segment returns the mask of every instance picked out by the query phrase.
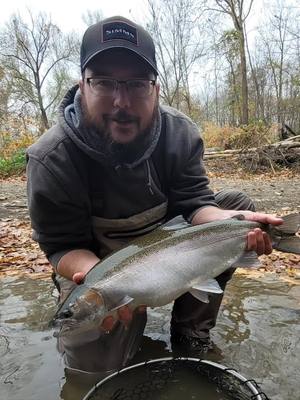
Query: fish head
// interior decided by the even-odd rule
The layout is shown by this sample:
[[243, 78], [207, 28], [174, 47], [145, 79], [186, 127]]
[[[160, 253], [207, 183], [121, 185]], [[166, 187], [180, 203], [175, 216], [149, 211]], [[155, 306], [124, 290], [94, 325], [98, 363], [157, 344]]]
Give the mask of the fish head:
[[72, 328], [72, 329], [76, 328], [76, 325], [93, 323], [93, 322], [101, 320], [101, 319], [105, 313], [105, 308], [103, 298], [99, 292], [93, 288], [89, 288], [83, 293], [73, 302], [66, 304], [56, 315], [54, 320], [54, 324], [57, 325], [64, 326], [65, 329]]

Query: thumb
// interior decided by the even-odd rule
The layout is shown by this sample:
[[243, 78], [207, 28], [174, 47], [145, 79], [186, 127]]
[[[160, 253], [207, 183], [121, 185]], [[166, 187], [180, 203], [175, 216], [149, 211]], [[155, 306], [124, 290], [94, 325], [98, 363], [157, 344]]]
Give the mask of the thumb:
[[80, 284], [82, 284], [84, 282], [85, 274], [84, 272], [78, 272], [74, 273], [74, 274], [72, 278], [73, 282], [74, 282], [79, 285]]

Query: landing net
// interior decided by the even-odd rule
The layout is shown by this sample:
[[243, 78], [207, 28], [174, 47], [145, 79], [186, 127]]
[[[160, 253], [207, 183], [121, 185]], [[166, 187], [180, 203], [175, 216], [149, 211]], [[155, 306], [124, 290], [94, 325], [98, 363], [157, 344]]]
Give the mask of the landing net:
[[162, 358], [138, 364], [125, 368], [111, 375], [100, 382], [85, 396], [83, 400], [175, 400], [269, 400], [266, 394], [262, 392], [257, 383], [253, 380], [247, 379], [240, 374], [235, 370], [207, 360], [201, 360], [193, 358]]

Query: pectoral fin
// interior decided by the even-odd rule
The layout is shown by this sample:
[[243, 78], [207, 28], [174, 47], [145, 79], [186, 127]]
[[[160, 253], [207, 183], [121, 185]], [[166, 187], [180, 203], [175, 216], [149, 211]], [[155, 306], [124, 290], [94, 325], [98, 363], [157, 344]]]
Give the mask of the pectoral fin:
[[201, 301], [207, 303], [209, 302], [208, 295], [208, 293], [214, 293], [218, 294], [223, 293], [223, 291], [220, 287], [218, 283], [215, 279], [208, 279], [202, 282], [196, 282], [192, 284], [192, 287], [189, 292], [196, 298]]
[[214, 279], [207, 279], [207, 280], [200, 282], [193, 283], [192, 288], [193, 289], [194, 289], [206, 292], [217, 293], [223, 293], [223, 291], [216, 280]]
[[208, 293], [206, 292], [201, 291], [197, 289], [190, 289], [190, 294], [194, 296], [197, 299], [205, 303], [209, 303]]

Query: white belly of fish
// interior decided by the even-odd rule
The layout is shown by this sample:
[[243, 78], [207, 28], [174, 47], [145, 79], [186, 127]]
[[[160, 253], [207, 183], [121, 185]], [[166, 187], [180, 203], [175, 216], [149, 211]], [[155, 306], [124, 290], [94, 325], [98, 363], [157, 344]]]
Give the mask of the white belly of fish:
[[[228, 238], [199, 246], [199, 240], [178, 243], [171, 248], [162, 249], [158, 252], [153, 252], [141, 258], [129, 260], [130, 265], [126, 264], [120, 270], [94, 286], [109, 303], [114, 299], [122, 299], [126, 296], [132, 297], [132, 306], [145, 305], [152, 307], [156, 307], [165, 305], [173, 301], [181, 295], [187, 292], [197, 284], [204, 282], [219, 275], [236, 263], [243, 253], [245, 248], [245, 235], [241, 235], [234, 238]], [[118, 306], [114, 301], [115, 307]], [[161, 264], [160, 268], [156, 267]]]

